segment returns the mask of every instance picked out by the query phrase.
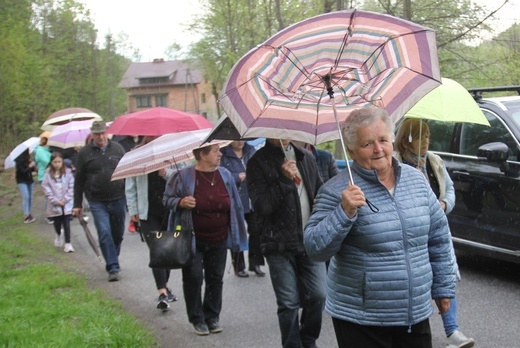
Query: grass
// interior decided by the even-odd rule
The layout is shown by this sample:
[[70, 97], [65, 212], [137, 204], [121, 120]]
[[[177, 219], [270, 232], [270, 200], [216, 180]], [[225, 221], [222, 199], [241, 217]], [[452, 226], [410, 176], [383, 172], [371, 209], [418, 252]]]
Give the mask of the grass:
[[21, 205], [17, 193], [17, 188], [11, 174], [3, 172], [0, 176], [0, 238], [0, 295], [0, 347], [153, 347], [158, 346], [152, 333], [147, 330], [130, 314], [124, 311], [120, 303], [110, 299], [108, 295], [99, 289], [91, 289], [84, 278], [67, 268], [64, 256], [51, 254], [45, 240], [31, 229], [32, 225], [22, 224]]

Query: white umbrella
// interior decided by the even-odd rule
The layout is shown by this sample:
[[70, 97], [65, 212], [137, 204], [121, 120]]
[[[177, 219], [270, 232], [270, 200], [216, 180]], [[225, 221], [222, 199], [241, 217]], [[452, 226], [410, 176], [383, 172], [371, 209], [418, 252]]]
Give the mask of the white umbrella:
[[41, 129], [44, 130], [52, 131], [56, 126], [60, 125], [65, 124], [74, 120], [76, 121], [91, 120], [102, 120], [102, 117], [96, 113], [88, 109], [84, 108], [72, 107], [74, 108], [68, 108], [56, 111], [48, 117], [46, 121], [42, 124]]
[[40, 137], [31, 137], [15, 147], [7, 157], [4, 163], [4, 169], [7, 169], [15, 167], [15, 159], [28, 149], [31, 154], [40, 143]]
[[203, 129], [201, 130], [165, 134], [142, 146], [134, 149], [126, 153], [119, 162], [112, 176], [112, 181], [134, 176], [143, 175], [177, 164], [193, 159], [192, 150], [199, 147], [208, 145], [217, 144], [222, 148], [232, 142], [229, 140], [216, 140], [206, 143], [205, 140], [212, 129]]

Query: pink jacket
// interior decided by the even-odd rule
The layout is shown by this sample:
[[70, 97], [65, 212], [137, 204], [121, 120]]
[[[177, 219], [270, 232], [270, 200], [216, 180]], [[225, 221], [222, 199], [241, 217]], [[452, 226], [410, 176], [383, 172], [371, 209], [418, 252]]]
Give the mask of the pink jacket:
[[[42, 183], [44, 194], [47, 200], [46, 213], [46, 217], [51, 217], [63, 215], [68, 215], [72, 214], [74, 185], [74, 177], [70, 169], [66, 168], [66, 172], [62, 177], [62, 188], [60, 193], [57, 184], [53, 177], [49, 174], [49, 169], [46, 169]], [[65, 203], [63, 208], [58, 204], [62, 199]]]

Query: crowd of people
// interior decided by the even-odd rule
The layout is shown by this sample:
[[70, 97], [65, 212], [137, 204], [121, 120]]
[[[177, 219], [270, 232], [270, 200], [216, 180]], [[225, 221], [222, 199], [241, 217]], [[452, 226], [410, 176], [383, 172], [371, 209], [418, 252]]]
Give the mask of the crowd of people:
[[[434, 312], [432, 300], [441, 314], [449, 347], [472, 347], [475, 341], [461, 333], [457, 319], [456, 283], [460, 278], [447, 218], [455, 203], [453, 184], [440, 158], [427, 150], [431, 134], [425, 121], [405, 119], [394, 138], [394, 125], [384, 108], [370, 107], [352, 112], [342, 126], [342, 133], [351, 163], [350, 171], [339, 172], [332, 154], [308, 144], [284, 139], [266, 139], [265, 145], [257, 150], [246, 142], [237, 140], [222, 148], [217, 144], [205, 144], [193, 150], [194, 163], [183, 168], [165, 168], [149, 174], [112, 181], [112, 173], [125, 152], [149, 143], [154, 137], [131, 137], [128, 149], [108, 138], [104, 121], [93, 121], [90, 140], [76, 153], [73, 164], [68, 166], [62, 152], [50, 150], [42, 139], [34, 162], [27, 151], [16, 159], [16, 180], [23, 199], [24, 223], [34, 222], [31, 208], [35, 172], [46, 198], [45, 215], [54, 225], [55, 244], [72, 253], [70, 222], [73, 216], [82, 216], [85, 198], [89, 205], [110, 282], [121, 280], [119, 258], [128, 214], [132, 225], [142, 232], [175, 228], [174, 217], [181, 216], [182, 228], [193, 230], [195, 243], [193, 263], [182, 268], [182, 287], [188, 320], [198, 336], [223, 331], [220, 321], [225, 268], [229, 249], [234, 273], [239, 278], [249, 278], [247, 270], [259, 277], [269, 275], [276, 300], [279, 329], [282, 347], [317, 347], [324, 310], [331, 315], [338, 347], [432, 347], [432, 340], [429, 319]], [[177, 297], [169, 288], [170, 270], [151, 268], [158, 294], [156, 308], [164, 312]]]

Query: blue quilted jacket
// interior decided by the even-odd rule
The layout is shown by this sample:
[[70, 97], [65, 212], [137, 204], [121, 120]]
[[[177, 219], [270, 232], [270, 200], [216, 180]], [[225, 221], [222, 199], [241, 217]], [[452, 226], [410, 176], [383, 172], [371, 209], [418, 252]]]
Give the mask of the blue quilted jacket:
[[315, 206], [304, 232], [304, 242], [307, 253], [312, 259], [324, 261], [331, 258], [328, 272], [326, 310], [331, 316], [361, 325], [382, 326], [408, 326], [421, 322], [433, 314], [432, 298], [453, 298], [455, 294], [455, 275], [453, 271], [453, 261], [450, 255], [451, 248], [449, 228], [446, 217], [423, 175], [413, 167], [399, 164], [394, 158], [393, 163], [396, 173], [395, 191], [393, 196], [378, 180], [375, 171], [364, 169], [355, 163], [351, 167], [354, 183], [361, 188], [365, 195], [380, 211], [374, 212], [367, 206], [361, 207], [353, 218], [349, 219], [341, 207], [341, 192], [348, 186], [348, 171], [344, 170], [326, 183], [318, 193]]

